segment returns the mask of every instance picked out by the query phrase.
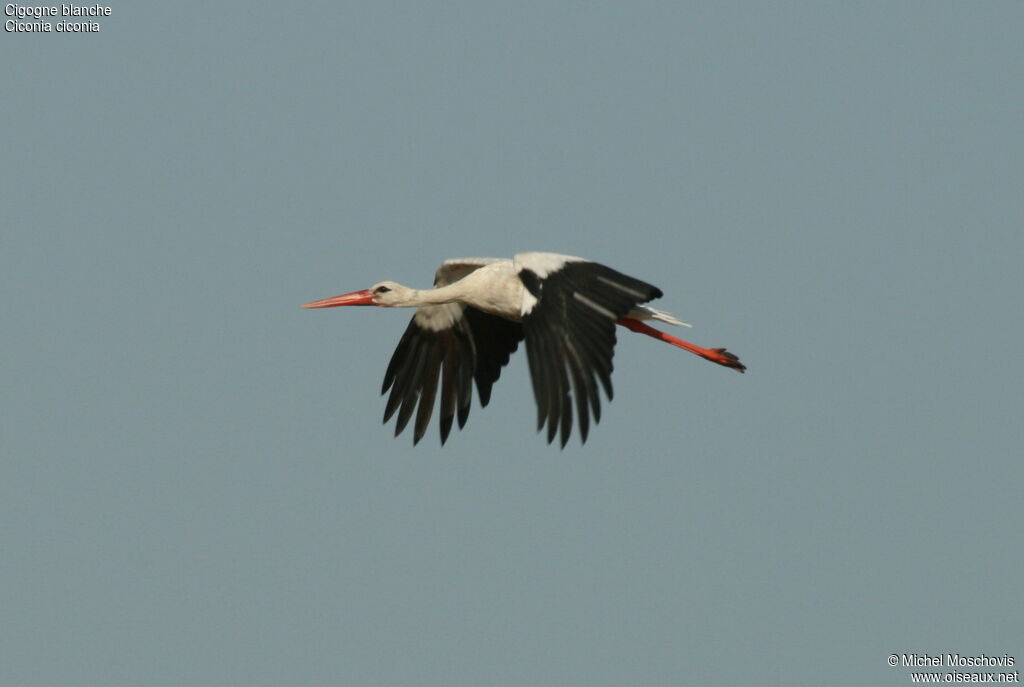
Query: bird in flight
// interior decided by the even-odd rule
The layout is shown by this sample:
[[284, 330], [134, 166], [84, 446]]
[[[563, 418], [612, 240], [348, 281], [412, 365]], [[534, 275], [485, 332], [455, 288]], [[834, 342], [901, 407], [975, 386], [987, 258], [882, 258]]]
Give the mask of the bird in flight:
[[474, 380], [481, 407], [488, 405], [492, 387], [521, 341], [525, 340], [530, 373], [538, 411], [538, 432], [546, 426], [548, 444], [558, 435], [563, 449], [572, 431], [574, 408], [582, 444], [587, 439], [591, 418], [597, 424], [601, 414], [599, 384], [610, 401], [613, 396], [611, 376], [617, 324], [681, 348], [717, 364], [742, 372], [747, 368], [725, 348], [705, 349], [649, 326], [647, 321], [690, 326], [667, 313], [644, 304], [663, 295], [659, 288], [587, 259], [544, 252], [527, 252], [508, 258], [462, 258], [445, 260], [436, 272], [433, 289], [417, 290], [386, 280], [370, 288], [304, 304], [304, 309], [345, 306], [418, 307], [396, 349], [384, 375], [382, 394], [390, 391], [383, 418], [386, 424], [397, 411], [395, 437], [403, 431], [415, 412], [413, 443], [418, 443], [428, 428], [440, 384], [440, 438], [443, 446], [456, 419], [460, 430], [468, 420]]

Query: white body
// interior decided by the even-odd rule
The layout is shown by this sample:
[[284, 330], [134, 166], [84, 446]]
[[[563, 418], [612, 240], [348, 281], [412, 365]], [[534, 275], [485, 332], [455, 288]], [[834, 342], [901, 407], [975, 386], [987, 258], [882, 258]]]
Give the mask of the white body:
[[[582, 258], [549, 253], [532, 252], [517, 254], [513, 259], [489, 258], [463, 258], [446, 260], [435, 273], [435, 286], [429, 290], [410, 289], [393, 282], [381, 282], [370, 288], [371, 293], [383, 285], [390, 290], [374, 302], [387, 307], [399, 307], [441, 305], [462, 303], [511, 321], [519, 321], [534, 308], [538, 300], [524, 287], [519, 275], [520, 270], [528, 269], [542, 279], [562, 268], [567, 262], [589, 262]], [[418, 324], [434, 330], [449, 328], [460, 313], [457, 308], [424, 308], [416, 314]], [[667, 312], [641, 304], [628, 314], [629, 318], [639, 320], [654, 320], [678, 326], [691, 326]]]

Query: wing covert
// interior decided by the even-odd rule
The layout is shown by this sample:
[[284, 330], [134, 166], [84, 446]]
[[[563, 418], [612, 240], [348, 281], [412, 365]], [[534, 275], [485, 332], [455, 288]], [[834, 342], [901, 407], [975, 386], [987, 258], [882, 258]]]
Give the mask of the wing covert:
[[434, 287], [441, 287], [458, 281], [481, 267], [499, 262], [508, 261], [502, 258], [456, 258], [445, 260], [437, 270], [435, 274]]

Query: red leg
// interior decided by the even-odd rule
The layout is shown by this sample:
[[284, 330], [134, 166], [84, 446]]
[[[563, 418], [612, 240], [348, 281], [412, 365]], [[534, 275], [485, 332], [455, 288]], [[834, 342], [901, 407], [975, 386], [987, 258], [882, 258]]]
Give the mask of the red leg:
[[735, 355], [723, 348], [707, 349], [675, 337], [653, 328], [638, 320], [630, 318], [620, 318], [617, 323], [635, 332], [645, 334], [659, 340], [679, 347], [712, 362], [735, 369], [742, 373], [746, 368]]

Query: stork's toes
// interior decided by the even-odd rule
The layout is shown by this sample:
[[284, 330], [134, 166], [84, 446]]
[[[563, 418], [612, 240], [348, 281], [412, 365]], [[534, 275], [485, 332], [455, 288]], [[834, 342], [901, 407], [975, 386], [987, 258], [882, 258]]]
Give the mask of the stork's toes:
[[737, 356], [723, 348], [711, 349], [715, 356], [707, 356], [707, 359], [719, 364], [736, 370], [741, 373], [745, 372], [746, 366], [742, 364]]

